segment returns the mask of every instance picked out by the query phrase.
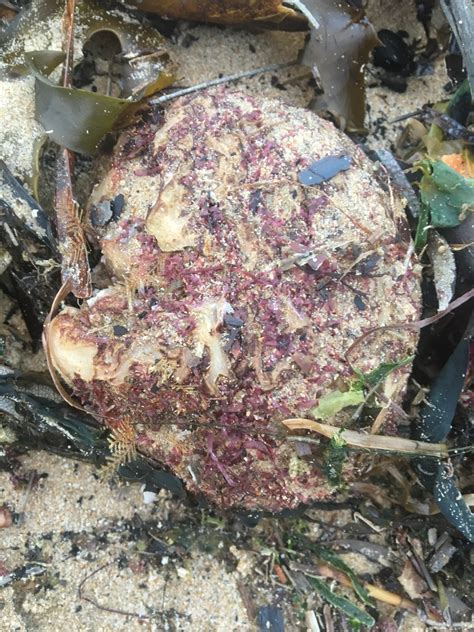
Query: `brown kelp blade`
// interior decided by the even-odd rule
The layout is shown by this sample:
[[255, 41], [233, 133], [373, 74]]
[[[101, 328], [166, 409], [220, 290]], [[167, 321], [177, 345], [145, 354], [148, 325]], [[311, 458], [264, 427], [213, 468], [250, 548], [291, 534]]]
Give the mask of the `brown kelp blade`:
[[213, 0], [131, 0], [126, 3], [146, 12], [155, 13], [161, 16], [172, 19], [183, 19], [201, 22], [208, 22], [222, 24], [230, 26], [251, 26], [270, 29], [287, 30], [305, 30], [307, 26], [306, 19], [292, 9], [286, 6], [279, 0], [231, 0], [224, 2]]
[[36, 116], [45, 129], [50, 139], [62, 146], [77, 152], [89, 154], [94, 153], [104, 135], [111, 130], [118, 117], [131, 102], [127, 100], [98, 94], [81, 89], [64, 87], [55, 84], [47, 78], [47, 74], [65, 59], [64, 53], [57, 51], [36, 51], [26, 54], [26, 59], [36, 78]]
[[337, 118], [341, 128], [359, 132], [364, 131], [365, 104], [364, 67], [368, 60], [372, 50], [378, 41], [377, 34], [363, 11], [347, 1], [335, 2], [331, 0], [302, 0], [288, 3], [301, 7], [310, 18], [311, 36], [303, 55], [302, 62], [312, 68], [316, 78], [321, 83], [324, 93], [315, 104], [315, 110], [327, 110]]

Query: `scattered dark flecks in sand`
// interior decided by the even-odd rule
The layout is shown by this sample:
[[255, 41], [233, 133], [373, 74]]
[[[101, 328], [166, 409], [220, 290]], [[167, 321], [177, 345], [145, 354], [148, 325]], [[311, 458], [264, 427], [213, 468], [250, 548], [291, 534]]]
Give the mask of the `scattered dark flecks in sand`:
[[[334, 561], [331, 551], [347, 564], [361, 583], [377, 584], [394, 594], [409, 600], [397, 579], [402, 573], [405, 558], [392, 553], [392, 534], [397, 533], [397, 551], [406, 550], [437, 581], [440, 573], [453, 575], [468, 553], [452, 527], [436, 538], [422, 537], [427, 528], [439, 529], [439, 519], [424, 517], [412, 525], [403, 509], [371, 504], [366, 495], [358, 497], [351, 493], [351, 503], [332, 503], [295, 513], [295, 517], [281, 518], [261, 515], [251, 523], [231, 515], [227, 517], [189, 506], [163, 492], [157, 495], [157, 502], [149, 508], [137, 503], [141, 491], [135, 486], [118, 486], [94, 481], [90, 466], [79, 464], [78, 473], [102, 504], [102, 518], [90, 521], [90, 512], [95, 505], [75, 483], [69, 491], [71, 507], [65, 517], [72, 528], [61, 528], [59, 524], [40, 526], [38, 513], [44, 514], [43, 499], [48, 498], [54, 481], [50, 478], [27, 509], [25, 522], [13, 536], [12, 529], [3, 531], [9, 537], [3, 542], [7, 575], [18, 574], [18, 581], [8, 582], [14, 592], [17, 612], [26, 619], [34, 602], [41, 609], [48, 600], [69, 600], [73, 616], [98, 616], [103, 622], [127, 616], [139, 626], [141, 618], [176, 630], [196, 629], [196, 616], [187, 593], [204, 582], [212, 583], [215, 572], [219, 583], [225, 580], [231, 588], [247, 598], [232, 617], [241, 617], [233, 629], [254, 630], [270, 607], [277, 620], [283, 619], [287, 629], [304, 630], [308, 596], [304, 573], [292, 571], [291, 563], [302, 563], [324, 574]], [[462, 574], [448, 586], [462, 606], [470, 603], [469, 580]], [[399, 631], [413, 629], [414, 619], [409, 610], [402, 610]], [[338, 582], [334, 590], [350, 600], [358, 600], [353, 590]], [[207, 616], [231, 624], [212, 604]], [[40, 569], [41, 574], [23, 581], [23, 574], [18, 569]], [[24, 492], [4, 485], [16, 505]], [[325, 602], [315, 595], [311, 606], [319, 611]], [[341, 613], [333, 609], [334, 626], [342, 626]], [[374, 493], [380, 493], [381, 477], [375, 474]], [[68, 462], [72, 481], [77, 481], [73, 464]], [[104, 590], [104, 576], [115, 589]], [[40, 611], [35, 620], [40, 627], [44, 620]], [[382, 603], [376, 602], [380, 612], [386, 612]], [[116, 597], [127, 591], [127, 600]], [[156, 596], [162, 605], [158, 614]], [[121, 505], [126, 513], [119, 517]], [[225, 629], [209, 625], [206, 629]], [[322, 554], [318, 545], [329, 552]], [[253, 613], [250, 620], [244, 611]], [[307, 547], [314, 542], [315, 551]]]

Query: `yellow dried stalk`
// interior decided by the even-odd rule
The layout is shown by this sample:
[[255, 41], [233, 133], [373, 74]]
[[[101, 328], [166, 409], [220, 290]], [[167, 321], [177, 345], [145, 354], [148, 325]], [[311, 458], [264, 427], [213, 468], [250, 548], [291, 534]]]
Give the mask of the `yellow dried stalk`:
[[[371, 435], [344, 429], [326, 424], [303, 418], [286, 419], [282, 422], [286, 427], [292, 430], [297, 430], [301, 429], [314, 431], [328, 438], [337, 435], [347, 444], [348, 448], [376, 451], [407, 454], [412, 454], [418, 456], [429, 456], [441, 458], [447, 458], [449, 455], [446, 444], [440, 443], [430, 443], [394, 437], [377, 435]], [[304, 442], [304, 436], [300, 438]]]

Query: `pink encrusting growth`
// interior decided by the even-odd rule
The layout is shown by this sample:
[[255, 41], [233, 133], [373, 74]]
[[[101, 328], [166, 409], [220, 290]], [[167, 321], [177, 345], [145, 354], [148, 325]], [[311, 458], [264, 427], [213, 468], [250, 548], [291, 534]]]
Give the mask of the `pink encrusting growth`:
[[[217, 505], [278, 510], [332, 495], [316, 452], [300, 459], [293, 444], [286, 441], [282, 419], [309, 413], [323, 395], [348, 383], [353, 374], [344, 353], [365, 329], [419, 316], [419, 271], [411, 265], [406, 273], [407, 242], [400, 236], [401, 203], [383, 190], [373, 175], [373, 167], [360, 150], [330, 124], [309, 112], [232, 92], [212, 91], [179, 100], [161, 118], [158, 114], [125, 132], [117, 147], [109, 170], [92, 195], [89, 211], [122, 195], [125, 201], [120, 215], [101, 227], [88, 227], [99, 241], [112, 283], [78, 309], [66, 308], [51, 323], [48, 334], [54, 365], [85, 407], [113, 428], [124, 415], [134, 423], [138, 448], [163, 463], [180, 476], [192, 491], [201, 492]], [[406, 331], [372, 338], [351, 362], [364, 372], [413, 353], [416, 333]], [[316, 186], [304, 186], [297, 180], [299, 172], [321, 158], [335, 154], [351, 156], [351, 168]], [[403, 385], [410, 370], [406, 367], [397, 373]], [[351, 417], [342, 412], [332, 422], [339, 424]]]

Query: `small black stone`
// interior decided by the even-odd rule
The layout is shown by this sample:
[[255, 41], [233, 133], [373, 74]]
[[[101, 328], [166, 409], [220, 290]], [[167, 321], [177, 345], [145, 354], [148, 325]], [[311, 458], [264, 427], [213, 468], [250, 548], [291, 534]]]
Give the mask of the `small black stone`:
[[249, 205], [250, 209], [253, 213], [257, 212], [260, 206], [262, 206], [262, 192], [261, 188], [256, 190], [252, 191], [250, 195]]
[[358, 310], [363, 311], [366, 309], [366, 306], [361, 296], [360, 295], [356, 295], [354, 298], [354, 303]]
[[105, 226], [112, 220], [113, 216], [112, 206], [110, 201], [101, 201], [98, 205], [92, 206], [90, 213], [91, 224], [95, 227], [101, 227]]
[[229, 327], [235, 328], [239, 328], [243, 326], [244, 325], [244, 321], [237, 317], [232, 315], [233, 314], [225, 314], [224, 319], [224, 324]]
[[128, 333], [128, 329], [125, 327], [121, 325], [114, 325], [113, 327], [113, 331], [115, 336], [122, 336]]
[[322, 287], [324, 288], [319, 289], [319, 294], [322, 299], [322, 300], [326, 301], [328, 300], [330, 296], [329, 292], [326, 288]]
[[118, 194], [111, 203], [111, 205], [113, 216], [114, 221], [115, 221], [120, 218], [122, 212], [125, 205], [125, 199], [123, 194]]
[[380, 260], [380, 255], [374, 254], [368, 257], [360, 262], [357, 267], [360, 272], [363, 276], [367, 276], [374, 272], [376, 269]]

